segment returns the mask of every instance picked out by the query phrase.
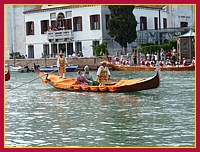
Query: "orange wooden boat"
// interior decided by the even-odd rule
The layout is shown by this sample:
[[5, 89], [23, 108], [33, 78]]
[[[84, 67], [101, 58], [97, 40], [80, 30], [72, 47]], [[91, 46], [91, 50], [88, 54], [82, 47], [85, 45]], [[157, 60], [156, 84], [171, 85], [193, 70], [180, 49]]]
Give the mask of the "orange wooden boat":
[[153, 89], [159, 87], [160, 82], [159, 75], [159, 71], [156, 71], [156, 74], [153, 76], [149, 78], [145, 78], [129, 80], [120, 80], [116, 82], [109, 82], [104, 86], [85, 86], [77, 85], [76, 83], [76, 79], [74, 78], [58, 78], [60, 77], [52, 73], [47, 74], [40, 71], [36, 65], [34, 63], [34, 70], [37, 75], [42, 78], [42, 82], [43, 84], [47, 84], [47, 83], [54, 87], [58, 89], [61, 89], [69, 91], [78, 91], [97, 92], [132, 92], [150, 89]]
[[[146, 66], [132, 66], [124, 65], [110, 64], [113, 69], [120, 71], [155, 71], [156, 69], [156, 67]], [[193, 71], [195, 70], [195, 66], [170, 66], [171, 67], [165, 66], [160, 66], [160, 71]]]
[[5, 81], [9, 81], [10, 79], [10, 71], [9, 68], [5, 74]]

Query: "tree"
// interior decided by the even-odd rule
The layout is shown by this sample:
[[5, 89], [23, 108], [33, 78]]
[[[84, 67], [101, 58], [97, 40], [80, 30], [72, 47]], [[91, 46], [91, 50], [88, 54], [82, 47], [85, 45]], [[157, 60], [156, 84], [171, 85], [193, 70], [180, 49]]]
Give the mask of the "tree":
[[107, 42], [103, 42], [102, 44], [95, 46], [96, 45], [91, 45], [93, 49], [94, 53], [95, 51], [95, 56], [103, 56], [101, 55], [105, 54], [107, 46]]
[[137, 23], [137, 22], [133, 13], [135, 6], [131, 5], [126, 5], [128, 6], [123, 5], [119, 6], [120, 5], [110, 5], [108, 7], [110, 11], [110, 17], [111, 17], [108, 21], [108, 28], [109, 30], [108, 34], [117, 42], [121, 45], [121, 47], [125, 49], [125, 54], [127, 51], [127, 44], [133, 42], [137, 37], [136, 29]]

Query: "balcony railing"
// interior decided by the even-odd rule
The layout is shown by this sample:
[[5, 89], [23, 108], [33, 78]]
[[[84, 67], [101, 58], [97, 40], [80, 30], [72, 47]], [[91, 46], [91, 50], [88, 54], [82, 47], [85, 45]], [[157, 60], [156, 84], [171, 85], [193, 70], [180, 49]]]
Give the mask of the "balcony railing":
[[72, 30], [60, 30], [56, 31], [51, 31], [47, 32], [47, 39], [50, 40], [54, 40], [55, 41], [61, 39], [66, 39], [73, 40], [73, 34]]

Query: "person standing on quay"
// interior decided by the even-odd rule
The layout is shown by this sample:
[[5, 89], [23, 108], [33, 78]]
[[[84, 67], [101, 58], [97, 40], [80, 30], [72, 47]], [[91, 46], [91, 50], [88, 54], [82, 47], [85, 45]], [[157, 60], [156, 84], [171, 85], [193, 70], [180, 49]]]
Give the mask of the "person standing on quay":
[[59, 56], [57, 60], [58, 73], [60, 74], [60, 78], [65, 78], [65, 76], [67, 61], [66, 59], [63, 55], [63, 53], [59, 53]]
[[108, 81], [109, 79], [110, 81], [110, 72], [107, 66], [106, 67], [107, 62], [105, 61], [100, 62], [101, 64], [102, 65], [98, 68], [96, 81], [99, 83], [99, 86], [105, 86], [105, 85]]

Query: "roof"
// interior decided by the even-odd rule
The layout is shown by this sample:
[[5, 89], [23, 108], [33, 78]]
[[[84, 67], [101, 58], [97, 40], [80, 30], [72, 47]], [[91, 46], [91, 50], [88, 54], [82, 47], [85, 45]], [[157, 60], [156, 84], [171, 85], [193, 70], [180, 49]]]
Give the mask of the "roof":
[[36, 7], [27, 11], [24, 12], [30, 12], [34, 11], [41, 10], [41, 7], [43, 6], [40, 6]]
[[[44, 5], [37, 5], [39, 6], [32, 9], [26, 11], [23, 13], [28, 13], [40, 11], [45, 10], [49, 10], [59, 8], [74, 7], [78, 7], [83, 6], [81, 7], [88, 6], [96, 6], [94, 5], [46, 5], [48, 6]], [[134, 5], [137, 7], [143, 8], [156, 9], [161, 9], [166, 5]]]
[[190, 37], [195, 36], [195, 31], [194, 33], [192, 29], [190, 29], [190, 31], [184, 34], [179, 36], [180, 37]]
[[164, 7], [166, 5], [138, 5], [138, 7], [149, 8], [156, 9], [160, 9]]

